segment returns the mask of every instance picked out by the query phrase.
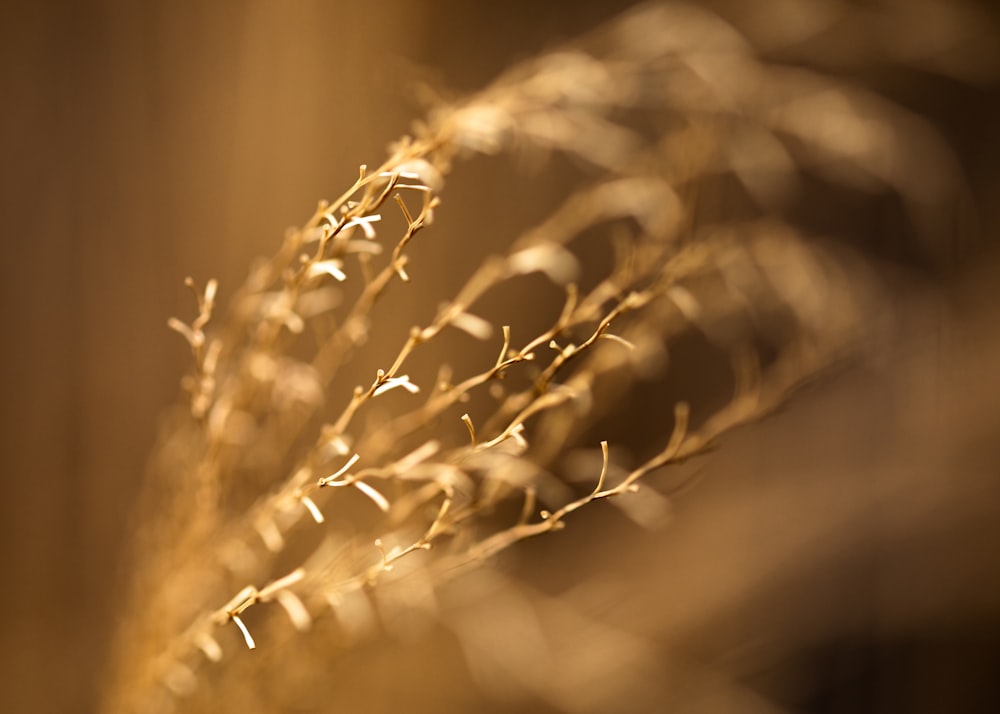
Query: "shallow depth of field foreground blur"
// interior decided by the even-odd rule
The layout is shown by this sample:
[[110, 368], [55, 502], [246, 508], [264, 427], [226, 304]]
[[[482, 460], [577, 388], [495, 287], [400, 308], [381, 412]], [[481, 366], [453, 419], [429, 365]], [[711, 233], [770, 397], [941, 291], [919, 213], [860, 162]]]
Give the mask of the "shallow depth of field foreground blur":
[[[600, 441], [609, 441], [613, 480], [659, 451], [671, 436], [674, 402], [690, 401], [692, 425], [703, 425], [740, 387], [729, 352], [753, 344], [768, 367], [802, 321], [808, 344], [849, 323], [858, 331], [763, 418], [727, 431], [709, 447], [647, 476], [639, 493], [589, 503], [566, 518], [564, 529], [522, 541], [450, 579], [417, 578], [396, 604], [373, 585], [380, 608], [316, 620], [309, 632], [297, 632], [285, 616], [246, 615], [257, 646], [250, 652], [232, 621], [171, 681], [156, 684], [156, 711], [575, 712], [1000, 712], [1000, 245], [1000, 17], [989, 3], [924, 0], [703, 0], [690, 11], [719, 33], [674, 38], [698, 81], [668, 87], [673, 114], [628, 114], [637, 132], [680, 138], [659, 145], [684, 205], [687, 235], [765, 232], [781, 221], [805, 235], [802, 251], [764, 253], [756, 267], [777, 274], [767, 304], [725, 308], [711, 301], [742, 256], [671, 295], [692, 326], [670, 335], [655, 372], [606, 396], [551, 468], [568, 482], [549, 489], [564, 502], [592, 491], [602, 467]], [[192, 4], [88, 0], [67, 8], [53, 0], [23, 6], [0, 28], [3, 86], [3, 306], [7, 331], [0, 367], [3, 382], [0, 631], [0, 712], [94, 711], [146, 697], [115, 678], [129, 658], [149, 643], [129, 642], [139, 535], [156, 528], [156, 490], [138, 506], [149, 459], [189, 410], [178, 386], [192, 356], [166, 319], [192, 320], [197, 311], [183, 278], [219, 279], [219, 305], [209, 335], [257, 257], [275, 254], [288, 227], [305, 224], [320, 199], [334, 199], [432, 108], [481, 89], [510, 67], [585, 35], [594, 46], [665, 38], [597, 30], [632, 2], [531, 3], [379, 3], [367, 8], [335, 2]], [[408, 245], [410, 284], [393, 284], [375, 313], [370, 337], [326, 395], [333, 414], [395, 356], [412, 325], [426, 325], [475, 268], [586, 185], [622, 138], [587, 124], [569, 139], [544, 120], [498, 155], [456, 160], [431, 224]], [[513, 314], [518, 345], [544, 330], [560, 312], [562, 290], [533, 276], [480, 306], [495, 328], [485, 345], [444, 334], [434, 344], [460, 380], [494, 363], [500, 327]], [[732, 73], [699, 45], [722, 37], [775, 71], [769, 89], [789, 90], [780, 112], [742, 89], [758, 75]], [[597, 283], [613, 260], [608, 236], [589, 229], [576, 244], [584, 282]], [[360, 496], [340, 509], [319, 500], [333, 533], [367, 534], [374, 505]], [[278, 472], [241, 486], [226, 507], [283, 483], [305, 443], [290, 442], [289, 452], [261, 457]], [[481, 516], [484, 536], [517, 522], [519, 499]], [[302, 564], [296, 542], [275, 559], [273, 578]], [[166, 572], [149, 596], [191, 595]], [[376, 409], [362, 423], [375, 434], [386, 413]], [[186, 513], [167, 513], [168, 526], [182, 534]], [[755, 115], [726, 103], [749, 94]], [[225, 602], [191, 603], [199, 615]], [[199, 551], [181, 554], [191, 564], [209, 560]]]

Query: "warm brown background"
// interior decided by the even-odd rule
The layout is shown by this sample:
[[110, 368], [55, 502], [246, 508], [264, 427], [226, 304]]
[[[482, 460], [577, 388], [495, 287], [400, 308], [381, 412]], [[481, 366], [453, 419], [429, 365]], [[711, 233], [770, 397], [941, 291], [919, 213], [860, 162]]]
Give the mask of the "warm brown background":
[[[478, 87], [510, 62], [586, 29], [628, 3], [518, 3], [488, 4], [425, 2], [351, 4], [336, 2], [63, 2], [51, 0], [6, 9], [0, 28], [0, 106], [3, 346], [0, 433], [0, 581], [0, 710], [9, 712], [90, 711], [110, 628], [117, 559], [129, 534], [127, 519], [162, 407], [173, 400], [186, 360], [182, 342], [165, 329], [165, 319], [191, 308], [181, 279], [219, 277], [224, 290], [241, 279], [252, 256], [271, 251], [285, 227], [308, 216], [316, 200], [339, 190], [362, 162], [374, 163], [419, 111], [410, 92], [415, 77], [430, 77], [462, 90]], [[969, 91], [933, 84], [901, 87], [903, 94], [942, 125], [970, 173], [988, 239], [997, 192], [995, 110], [989, 89]], [[995, 451], [990, 449], [996, 410], [960, 401], [954, 406], [983, 430], [967, 470], [977, 474], [972, 494], [951, 495], [955, 502], [978, 502], [975, 523], [989, 523]], [[973, 650], [944, 637], [967, 661], [986, 668], [997, 642], [996, 607], [969, 604], [962, 596], [954, 600], [956, 618], [967, 608], [984, 641]], [[966, 568], [969, 591], [984, 587], [974, 576], [998, 562], [996, 529], [958, 531], [955, 551], [978, 550]], [[996, 345], [978, 336], [968, 349], [980, 400], [1000, 395], [985, 357]], [[980, 286], [969, 299], [971, 312], [996, 302], [995, 290]], [[934, 430], [919, 424], [898, 436], [897, 452]], [[931, 271], [931, 283], [966, 283], [969, 278]], [[841, 417], [847, 430], [860, 408], [848, 400]], [[869, 463], [863, 435], [856, 434], [859, 463]], [[814, 416], [812, 438], [820, 440], [822, 417]], [[954, 465], [946, 448], [938, 475]], [[980, 320], [987, 335], [995, 311]], [[864, 380], [850, 395], [872, 392]], [[741, 448], [764, 459], [751, 442]], [[989, 287], [994, 271], [976, 284]], [[904, 249], [892, 258], [911, 260]]]

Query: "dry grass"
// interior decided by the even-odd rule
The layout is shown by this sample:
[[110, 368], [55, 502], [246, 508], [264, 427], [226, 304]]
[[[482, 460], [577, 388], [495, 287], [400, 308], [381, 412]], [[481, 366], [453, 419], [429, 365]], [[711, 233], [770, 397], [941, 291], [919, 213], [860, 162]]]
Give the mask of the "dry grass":
[[[266, 696], [280, 682], [301, 695], [295, 706], [323, 708], [309, 692], [325, 665], [374, 631], [405, 632], [427, 619], [449, 622], [466, 652], [510, 647], [530, 653], [538, 632], [503, 633], [519, 604], [494, 590], [496, 554], [528, 538], [572, 526], [578, 510], [607, 498], [642, 526], [655, 527], [667, 518], [669, 503], [645, 482], [648, 475], [701, 453], [728, 431], [771, 413], [804, 383], [874, 347], [871, 335], [889, 319], [878, 281], [858, 255], [800, 230], [787, 212], [800, 176], [808, 174], [853, 191], [892, 191], [915, 217], [954, 202], [962, 183], [956, 164], [927, 124], [879, 96], [822, 74], [764, 59], [765, 39], [742, 34], [710, 12], [681, 5], [643, 7], [574, 44], [523, 63], [467, 99], [435, 107], [378, 167], [361, 167], [358, 177], [286, 237], [275, 256], [256, 264], [223, 313], [216, 308], [217, 284], [191, 285], [198, 305], [194, 320], [169, 323], [190, 345], [194, 367], [184, 383], [185, 398], [163, 434], [137, 523], [128, 602], [122, 611], [106, 711], [273, 711], [280, 706]], [[549, 215], [463, 275], [456, 292], [408, 332], [374, 342], [383, 297], [425, 289], [417, 255], [448, 206], [446, 186], [470, 156], [508, 153], [567, 156], [576, 167], [576, 185]], [[588, 688], [587, 703], [569, 687], [530, 678], [530, 665], [519, 676], [557, 708], [582, 712], [618, 688]], [[699, 354], [733, 369], [674, 375], [671, 352], [695, 333], [707, 336]], [[655, 391], [670, 378], [697, 384], [649, 413], [634, 406], [636, 390]], [[456, 578], [491, 604], [474, 617], [446, 605]], [[633, 646], [598, 630], [589, 641], [613, 657]], [[620, 445], [599, 433], [617, 422], [631, 424], [637, 441]], [[342, 380], [350, 360], [367, 367], [368, 381], [348, 392]], [[591, 629], [543, 600], [539, 607], [577, 633]], [[543, 169], [521, 174], [524, 191], [546, 181]], [[443, 268], [448, 280], [469, 261], [457, 254]], [[786, 35], [810, 31], [789, 21]]]

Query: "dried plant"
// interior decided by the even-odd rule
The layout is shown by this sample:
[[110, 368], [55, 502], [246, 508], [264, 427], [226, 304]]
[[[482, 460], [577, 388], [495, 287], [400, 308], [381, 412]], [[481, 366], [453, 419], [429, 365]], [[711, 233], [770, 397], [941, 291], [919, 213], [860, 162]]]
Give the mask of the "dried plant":
[[[852, 187], [886, 186], [917, 213], [947, 203], [959, 184], [957, 170], [933, 132], [905, 111], [857, 86], [760, 58], [752, 42], [713, 14], [683, 5], [643, 7], [582, 41], [515, 67], [477, 95], [435, 107], [376, 169], [362, 166], [356, 179], [333, 201], [323, 202], [301, 228], [289, 231], [276, 255], [255, 265], [221, 317], [216, 309], [217, 283], [189, 284], [199, 307], [193, 321], [170, 320], [194, 356], [183, 407], [172, 416], [152, 461], [150, 483], [137, 522], [128, 604], [122, 611], [107, 711], [274, 711], [259, 682], [307, 679], [328, 656], [374, 629], [429, 614], [449, 620], [435, 593], [473, 565], [481, 568], [517, 542], [565, 527], [582, 507], [607, 498], [644, 526], [662, 519], [663, 498], [643, 482], [653, 472], [698, 454], [725, 432], [771, 412], [801, 384], [855, 354], [885, 309], [865, 264], [844, 249], [803, 234], [782, 212], [803, 171]], [[370, 354], [376, 304], [390, 291], [414, 291], [423, 278], [409, 260], [433, 225], [454, 168], [470, 156], [514, 151], [530, 156], [552, 151], [581, 165], [577, 186], [550, 215], [471, 271], [458, 291], [388, 351]], [[724, 405], [663, 404], [662, 414], [633, 414], [626, 395], [664, 378], [671, 346], [695, 330], [702, 332], [734, 368], [707, 392], [733, 391]], [[642, 455], [629, 468], [597, 431], [611, 419], [631, 419], [660, 434], [656, 444], [627, 445]], [[496, 324], [479, 304], [497, 293], [532, 315], [525, 326]], [[363, 353], [371, 377], [342, 398], [345, 364]], [[494, 357], [482, 361], [483, 349], [450, 348], [449, 330], [489, 346]], [[703, 198], [722, 193], [736, 209], [705, 213]], [[559, 295], [550, 327], [536, 329], [550, 295]], [[546, 293], [534, 273], [557, 287]]]

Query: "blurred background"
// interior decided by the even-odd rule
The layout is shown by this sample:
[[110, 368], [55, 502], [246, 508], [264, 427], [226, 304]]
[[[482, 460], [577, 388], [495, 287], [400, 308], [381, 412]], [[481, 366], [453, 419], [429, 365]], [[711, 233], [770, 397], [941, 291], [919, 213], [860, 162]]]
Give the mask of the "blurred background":
[[[192, 314], [183, 276], [220, 279], [222, 303], [256, 256], [273, 252], [286, 228], [307, 219], [319, 199], [339, 193], [363, 163], [374, 164], [424, 110], [418, 86], [473, 91], [515, 61], [574, 37], [629, 7], [629, 2], [534, 3], [343, 2], [39, 2], [8, 8], [0, 30], [3, 318], [0, 536], [0, 710], [12, 712], [92, 711], [112, 627], [131, 510], [163, 408], [174, 402], [189, 358], [183, 342], [164, 327], [168, 316]], [[633, 530], [612, 512], [582, 513], [580, 527], [523, 547], [511, 569], [540, 594], [588, 613], [585, 626], [561, 609], [552, 617], [580, 638], [560, 640], [577, 653], [615, 636], [628, 640], [647, 686], [627, 710], [740, 711], [1000, 711], [1000, 487], [1000, 308], [996, 246], [1000, 200], [1000, 93], [995, 74], [995, 12], [988, 3], [972, 4], [977, 32], [961, 45], [934, 47], [914, 42], [937, 16], [904, 11], [899, 25], [832, 21], [804, 46], [782, 44], [779, 17], [826, 17], [836, 3], [711, 3], [775, 56], [833, 73], [884, 93], [930, 120], [955, 153], [968, 185], [955, 207], [933, 218], [934, 239], [893, 201], [806, 188], [799, 215], [811, 229], [834, 234], [869, 255], [890, 280], [898, 312], [881, 359], [813, 389], [766, 423], [739, 432], [690, 468], [700, 484], [677, 502], [674, 525], [652, 535]], [[357, 690], [336, 703], [378, 710], [562, 710], [568, 693], [546, 699], [527, 684], [525, 697], [479, 699], [476, 671], [441, 634], [422, 644], [362, 650], [348, 667]], [[503, 177], [478, 162], [465, 175], [479, 192], [446, 191], [441, 241], [489, 241], [460, 227], [485, 224], [501, 239], [523, 224], [505, 206]], [[522, 211], [533, 216], [550, 200], [543, 190]], [[897, 3], [844, 3], [860, 14]], [[637, 590], [643, 593], [624, 610], [608, 603]], [[921, 50], [938, 64], [920, 66]], [[432, 675], [425, 654], [436, 652]]]

